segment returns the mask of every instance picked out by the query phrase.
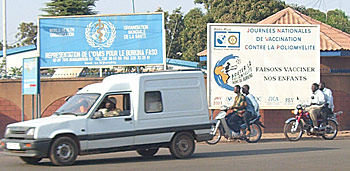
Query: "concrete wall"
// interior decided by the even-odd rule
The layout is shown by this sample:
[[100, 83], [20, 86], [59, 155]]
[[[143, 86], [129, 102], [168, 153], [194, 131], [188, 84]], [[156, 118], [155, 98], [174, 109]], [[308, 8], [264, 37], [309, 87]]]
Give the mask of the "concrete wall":
[[[326, 86], [332, 89], [334, 98], [335, 111], [343, 111], [344, 113], [338, 117], [338, 121], [340, 125], [339, 130], [349, 130], [350, 128], [350, 85], [350, 74], [321, 74], [321, 81], [326, 83]], [[266, 110], [260, 110], [260, 113], [262, 116], [261, 120], [266, 127], [263, 132], [283, 132], [284, 121], [293, 116], [290, 110], [264, 109]], [[214, 118], [219, 111], [219, 110], [216, 110], [213, 112]], [[311, 87], [310, 92], [311, 94]]]
[[[41, 80], [41, 113], [43, 117], [49, 116], [61, 106], [65, 102], [64, 99], [68, 96], [75, 94], [78, 89], [92, 83], [101, 82], [102, 78], [72, 78], [70, 79], [45, 79]], [[21, 101], [22, 95], [21, 84], [21, 80], [0, 80], [0, 137], [3, 137], [4, 130], [7, 124], [16, 122], [21, 121], [22, 117], [21, 115], [22, 111], [21, 108], [22, 104]], [[32, 118], [32, 95], [24, 95], [24, 120], [28, 120]], [[36, 105], [36, 96], [34, 99], [34, 105]], [[36, 111], [34, 111], [34, 118], [36, 115]]]
[[[69, 79], [45, 79], [41, 80], [41, 113], [43, 117], [49, 116], [61, 106], [65, 102], [64, 99], [68, 96], [75, 94], [78, 89], [92, 83], [101, 82], [103, 78], [71, 78]], [[5, 126], [10, 123], [16, 122], [21, 120], [21, 80], [0, 80], [0, 137], [2, 137]], [[321, 81], [326, 82], [327, 87], [330, 87], [333, 91], [335, 106], [336, 111], [343, 110], [344, 114], [338, 118], [341, 130], [350, 130], [350, 103], [349, 105], [350, 97], [350, 74], [321, 74]], [[284, 121], [293, 116], [290, 112], [290, 110], [261, 110], [262, 120], [266, 127], [264, 131], [267, 132], [282, 132]], [[25, 95], [24, 101], [25, 103], [25, 120], [32, 119], [31, 101], [32, 95]], [[215, 114], [219, 111], [214, 111], [214, 116]]]

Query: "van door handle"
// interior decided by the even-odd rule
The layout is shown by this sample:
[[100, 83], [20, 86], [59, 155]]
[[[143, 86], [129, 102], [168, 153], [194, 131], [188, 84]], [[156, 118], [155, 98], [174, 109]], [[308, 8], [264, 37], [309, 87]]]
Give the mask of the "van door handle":
[[131, 118], [126, 118], [123, 120], [127, 121], [131, 121], [133, 119]]

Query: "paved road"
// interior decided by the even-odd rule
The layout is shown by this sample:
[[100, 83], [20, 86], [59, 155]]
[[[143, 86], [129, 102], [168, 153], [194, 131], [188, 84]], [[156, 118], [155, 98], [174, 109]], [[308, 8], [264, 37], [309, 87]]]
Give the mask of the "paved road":
[[350, 137], [344, 137], [331, 141], [326, 141], [318, 138], [306, 139], [296, 142], [291, 142], [280, 140], [264, 141], [254, 144], [232, 142], [228, 143], [222, 143], [211, 146], [204, 144], [198, 144], [195, 153], [192, 158], [183, 160], [173, 159], [167, 149], [161, 149], [155, 157], [151, 159], [143, 159], [138, 156], [136, 152], [125, 152], [84, 156], [79, 156], [77, 161], [74, 166], [62, 167], [57, 167], [50, 164], [48, 159], [44, 159], [39, 165], [32, 165], [24, 164], [19, 158], [6, 156], [0, 151], [0, 170], [9, 170], [13, 171], [18, 170], [83, 170], [94, 170], [98, 171], [105, 170], [182, 170], [216, 170], [218, 171], [227, 170], [309, 170], [321, 171], [323, 170], [350, 170]]

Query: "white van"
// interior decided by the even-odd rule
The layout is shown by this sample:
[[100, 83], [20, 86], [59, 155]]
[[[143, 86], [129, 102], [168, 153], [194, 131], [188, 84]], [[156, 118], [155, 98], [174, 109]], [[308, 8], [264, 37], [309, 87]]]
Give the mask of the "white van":
[[177, 158], [186, 158], [191, 156], [195, 149], [195, 142], [203, 141], [211, 139], [210, 131], [211, 125], [209, 119], [204, 79], [201, 71], [174, 71], [168, 72], [133, 74], [120, 74], [107, 77], [101, 83], [97, 83], [86, 86], [73, 96], [50, 117], [43, 118], [10, 124], [7, 126], [4, 138], [1, 144], [6, 154], [18, 156], [27, 163], [36, 164], [43, 158], [49, 157], [53, 165], [70, 165], [75, 162], [77, 155], [134, 150], [144, 157], [150, 157], [156, 154], [160, 147], [169, 148], [172, 155]]

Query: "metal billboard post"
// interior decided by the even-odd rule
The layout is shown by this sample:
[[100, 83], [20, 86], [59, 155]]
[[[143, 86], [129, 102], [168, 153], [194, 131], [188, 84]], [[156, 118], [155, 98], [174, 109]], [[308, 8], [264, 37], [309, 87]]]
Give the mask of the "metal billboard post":
[[5, 76], [6, 78], [7, 76], [7, 50], [6, 43], [7, 45], [6, 35], [7, 37], [6, 28], [6, 0], [3, 0], [3, 5], [2, 3], [3, 7], [3, 58], [2, 62], [4, 62]]
[[37, 104], [38, 106], [37, 111], [38, 117], [36, 118], [41, 118], [41, 97], [40, 92], [38, 95], [37, 93], [38, 99]]
[[21, 97], [22, 96], [21, 98], [22, 102], [22, 106], [21, 117], [21, 121], [24, 121], [24, 96], [22, 93]]
[[[32, 119], [35, 119], [35, 115], [34, 113], [35, 107], [36, 105], [36, 118], [38, 118], [40, 109], [39, 110], [40, 103], [39, 105], [40, 99], [39, 100], [40, 94], [40, 69], [39, 58], [35, 57], [33, 58], [24, 58], [23, 60], [23, 64], [22, 85], [22, 122], [24, 119], [24, 95], [32, 95], [31, 101], [32, 105]], [[37, 95], [36, 100], [35, 99], [34, 95]], [[35, 105], [35, 100], [37, 104]]]
[[34, 107], [35, 109], [34, 105], [35, 107], [34, 102], [34, 95], [32, 95], [32, 119], [34, 119]]

